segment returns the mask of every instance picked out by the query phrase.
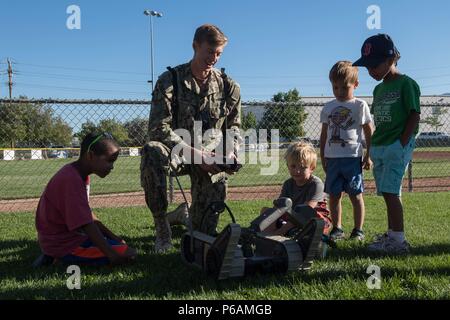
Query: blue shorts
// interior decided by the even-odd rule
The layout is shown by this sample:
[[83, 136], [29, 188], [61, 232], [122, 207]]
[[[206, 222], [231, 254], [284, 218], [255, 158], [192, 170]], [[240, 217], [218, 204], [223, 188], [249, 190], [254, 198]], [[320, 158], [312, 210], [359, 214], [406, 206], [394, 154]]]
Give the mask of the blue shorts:
[[370, 156], [374, 164], [373, 172], [375, 180], [377, 192], [378, 195], [382, 195], [382, 193], [391, 193], [400, 196], [401, 194], [402, 183], [403, 177], [408, 165], [411, 160], [415, 144], [415, 139], [414, 137], [403, 147], [398, 139], [390, 145], [384, 146], [372, 146], [370, 150]]
[[352, 157], [350, 158], [327, 158], [326, 176], [325, 185], [325, 192], [331, 195], [338, 196], [344, 191], [350, 195], [356, 195], [362, 193], [364, 190], [362, 171], [362, 164], [361, 157]]
[[[59, 259], [65, 264], [79, 264], [101, 266], [109, 264], [109, 260], [99, 248], [95, 246], [90, 240], [87, 240], [69, 254]], [[120, 254], [124, 254], [128, 248], [127, 245], [111, 239], [105, 237], [105, 239], [113, 249]]]

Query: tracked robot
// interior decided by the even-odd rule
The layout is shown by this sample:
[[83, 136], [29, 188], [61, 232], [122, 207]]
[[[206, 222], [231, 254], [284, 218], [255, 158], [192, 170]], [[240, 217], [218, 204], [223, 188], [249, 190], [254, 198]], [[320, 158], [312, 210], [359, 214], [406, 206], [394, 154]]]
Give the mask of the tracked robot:
[[[189, 231], [182, 236], [181, 245], [181, 256], [187, 264], [197, 267], [218, 280], [251, 275], [257, 273], [283, 273], [294, 271], [310, 269], [313, 261], [318, 255], [322, 245], [322, 236], [324, 228], [324, 221], [316, 217], [314, 209], [307, 206], [297, 206], [292, 211], [292, 201], [288, 198], [281, 198], [273, 202], [274, 206], [252, 222], [249, 227], [244, 228], [237, 224], [229, 207], [223, 202], [213, 202], [210, 206], [210, 214], [220, 214], [227, 210], [233, 222], [229, 224], [216, 236], [211, 236], [198, 231], [192, 230], [192, 222], [188, 225]], [[291, 227], [284, 228], [276, 226], [280, 223], [280, 217], [288, 215]]]

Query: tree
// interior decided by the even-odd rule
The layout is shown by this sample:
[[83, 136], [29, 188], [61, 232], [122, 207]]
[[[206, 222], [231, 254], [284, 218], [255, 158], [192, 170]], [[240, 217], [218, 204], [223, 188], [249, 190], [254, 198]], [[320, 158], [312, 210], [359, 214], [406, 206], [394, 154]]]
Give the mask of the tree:
[[71, 145], [72, 141], [72, 128], [60, 117], [58, 117], [54, 119], [53, 124], [51, 130], [52, 139], [52, 143], [55, 145], [60, 145], [67, 146]]
[[25, 106], [22, 104], [5, 103], [0, 105], [0, 146], [4, 148], [15, 148], [16, 143], [26, 137], [26, 128], [23, 122], [23, 118], [25, 113]]
[[87, 134], [99, 131], [97, 127], [92, 121], [88, 120], [86, 122], [81, 125], [81, 130], [77, 133], [75, 135], [79, 140], [81, 144], [81, 142]]
[[[0, 145], [14, 148], [18, 146], [30, 148], [39, 147], [47, 147], [53, 145], [63, 145], [67, 146], [71, 143], [72, 133], [72, 128], [59, 117], [55, 116], [52, 108], [38, 103], [24, 102], [18, 103], [5, 103], [0, 106]], [[27, 97], [19, 97], [24, 100]]]
[[242, 120], [241, 127], [243, 131], [245, 131], [249, 129], [256, 129], [257, 127], [257, 121], [256, 117], [254, 113], [250, 111], [242, 116]]
[[129, 139], [128, 144], [128, 146], [142, 146], [147, 142], [148, 120], [149, 119], [140, 118], [136, 118], [132, 120], [125, 123], [124, 126], [127, 131]]
[[118, 143], [118, 144], [122, 146], [126, 146], [129, 139], [127, 131], [123, 125], [119, 122], [114, 119], [102, 119], [97, 126], [92, 121], [88, 120], [84, 123], [82, 125], [81, 131], [75, 135], [82, 141], [83, 139], [88, 133], [97, 132], [99, 133], [106, 132], [110, 133]]
[[444, 124], [439, 121], [440, 116], [444, 115], [449, 111], [441, 106], [437, 106], [433, 107], [433, 109], [432, 114], [420, 122], [430, 125], [434, 130], [435, 131], [439, 131], [439, 128], [443, 126]]
[[288, 140], [293, 140], [305, 134], [303, 127], [308, 114], [306, 113], [302, 104], [301, 98], [297, 89], [293, 89], [286, 92], [280, 92], [274, 95], [272, 100], [273, 102], [286, 103], [281, 106], [266, 106], [264, 114], [258, 126], [261, 129], [267, 129], [269, 135], [271, 129], [278, 129], [280, 133], [280, 136]]

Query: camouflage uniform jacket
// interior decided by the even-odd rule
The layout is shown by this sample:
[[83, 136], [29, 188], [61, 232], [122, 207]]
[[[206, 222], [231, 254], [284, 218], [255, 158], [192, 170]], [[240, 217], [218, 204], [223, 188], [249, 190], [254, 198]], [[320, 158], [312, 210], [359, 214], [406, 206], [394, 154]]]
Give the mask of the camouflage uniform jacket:
[[[213, 68], [206, 88], [202, 91], [194, 79], [189, 62], [175, 67], [177, 73], [178, 89], [177, 97], [178, 105], [176, 115], [172, 109], [172, 99], [174, 94], [173, 79], [171, 72], [167, 71], [160, 76], [153, 91], [152, 104], [149, 121], [149, 140], [161, 142], [171, 149], [180, 142], [184, 145], [183, 139], [173, 131], [177, 129], [186, 129], [191, 135], [192, 139], [198, 139], [204, 149], [210, 151], [215, 148], [211, 146], [217, 143], [218, 132], [203, 136], [207, 129], [217, 129], [224, 134], [226, 129], [230, 129], [233, 135], [232, 145], [237, 151], [237, 146], [242, 140], [239, 134], [241, 108], [240, 87], [236, 82], [227, 77], [223, 78], [221, 72]], [[200, 132], [194, 133], [194, 121], [202, 121], [202, 138]], [[225, 91], [224, 81], [228, 81], [228, 95]], [[175, 123], [172, 118], [176, 116]], [[194, 146], [192, 141], [189, 146]]]

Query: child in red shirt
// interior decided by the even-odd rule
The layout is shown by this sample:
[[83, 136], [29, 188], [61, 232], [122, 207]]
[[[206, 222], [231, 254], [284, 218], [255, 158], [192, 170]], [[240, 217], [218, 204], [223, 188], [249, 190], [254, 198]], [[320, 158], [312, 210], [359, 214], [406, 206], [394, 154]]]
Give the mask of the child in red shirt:
[[94, 173], [104, 179], [111, 171], [119, 153], [119, 147], [110, 134], [104, 133], [101, 134], [88, 134], [84, 139], [81, 145], [80, 156], [78, 160], [63, 167], [52, 177], [41, 196], [36, 213], [36, 226], [39, 244], [44, 255], [46, 261], [59, 261], [69, 264], [93, 264], [97, 265], [112, 264], [120, 264], [136, 257], [136, 251], [126, 245], [124, 241], [113, 233], [100, 222], [91, 210], [89, 203], [89, 175]]

